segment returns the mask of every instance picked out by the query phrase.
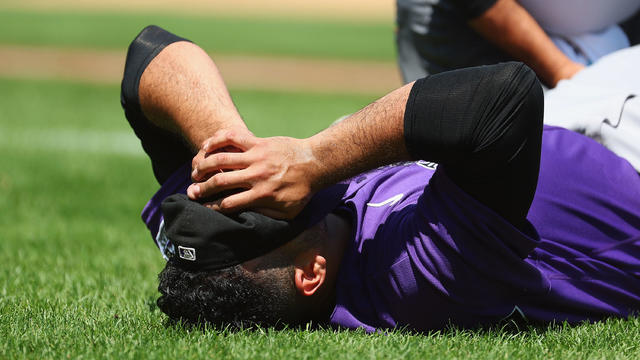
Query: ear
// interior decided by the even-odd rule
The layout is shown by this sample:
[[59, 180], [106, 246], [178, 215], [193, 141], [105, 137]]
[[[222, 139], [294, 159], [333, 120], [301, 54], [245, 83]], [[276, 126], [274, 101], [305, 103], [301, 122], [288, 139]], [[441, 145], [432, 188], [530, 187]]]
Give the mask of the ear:
[[313, 296], [319, 288], [323, 285], [326, 277], [326, 260], [323, 256], [315, 255], [308, 261], [295, 267], [294, 279], [295, 285], [299, 293], [305, 296]]

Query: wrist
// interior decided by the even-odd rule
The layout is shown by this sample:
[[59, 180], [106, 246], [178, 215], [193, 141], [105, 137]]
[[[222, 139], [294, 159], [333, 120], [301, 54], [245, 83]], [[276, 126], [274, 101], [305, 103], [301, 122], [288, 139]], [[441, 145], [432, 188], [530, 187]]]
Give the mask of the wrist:
[[331, 184], [334, 177], [333, 173], [335, 169], [332, 169], [332, 148], [335, 148], [331, 142], [327, 142], [320, 133], [308, 138], [301, 140], [302, 144], [302, 148], [308, 161], [305, 170], [307, 178], [310, 179], [310, 183], [311, 189], [314, 193]]
[[554, 87], [562, 80], [568, 79], [572, 78], [575, 74], [584, 68], [584, 65], [575, 62], [567, 58], [566, 61], [564, 61], [556, 67], [552, 77], [550, 85]]

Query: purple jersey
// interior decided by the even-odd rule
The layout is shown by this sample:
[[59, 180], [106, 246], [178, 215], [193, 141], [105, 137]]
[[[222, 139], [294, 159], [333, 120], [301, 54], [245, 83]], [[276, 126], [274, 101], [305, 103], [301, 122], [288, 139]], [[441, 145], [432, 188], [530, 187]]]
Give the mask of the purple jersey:
[[[532, 321], [595, 320], [611, 315], [624, 316], [640, 308], [640, 177], [628, 162], [586, 137], [560, 128], [544, 127], [540, 177], [536, 193], [528, 218], [532, 226], [524, 232], [515, 228], [494, 212], [465, 193], [432, 163], [422, 161], [380, 168], [352, 178], [339, 210], [351, 218], [353, 226], [353, 241], [346, 250], [337, 281], [337, 302], [330, 319], [331, 324], [349, 328], [363, 327], [367, 330], [404, 326], [418, 330], [440, 329], [451, 323], [464, 327], [493, 323], [514, 316]], [[184, 168], [175, 173], [145, 207], [143, 217], [155, 238], [161, 219], [159, 204], [164, 197], [185, 189], [189, 182], [189, 168]], [[163, 239], [155, 239], [162, 248]]]
[[539, 185], [528, 217], [533, 227], [524, 233], [458, 188], [442, 171], [435, 171], [421, 163], [378, 169], [354, 179], [345, 199], [344, 208], [351, 217], [354, 227], [354, 241], [342, 261], [337, 287], [337, 303], [331, 318], [331, 324], [351, 328], [362, 327], [368, 330], [405, 326], [418, 330], [440, 329], [451, 323], [463, 327], [494, 323], [513, 316], [538, 321], [600, 319], [608, 315], [623, 316], [640, 309], [640, 178], [627, 161], [618, 157], [594, 141], [564, 129], [546, 127], [544, 133]]

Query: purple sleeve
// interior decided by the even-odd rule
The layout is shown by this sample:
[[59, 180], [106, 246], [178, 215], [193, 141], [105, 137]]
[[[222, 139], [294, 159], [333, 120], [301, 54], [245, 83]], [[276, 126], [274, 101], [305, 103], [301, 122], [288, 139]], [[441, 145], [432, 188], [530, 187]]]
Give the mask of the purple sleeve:
[[[523, 231], [513, 226], [497, 213], [473, 198], [453, 182], [441, 168], [432, 176], [415, 166], [394, 167], [386, 172], [381, 170], [364, 179], [355, 179], [354, 192], [347, 201], [355, 224], [354, 246], [346, 254], [340, 269], [336, 307], [331, 317], [331, 324], [352, 328], [361, 327], [371, 332], [377, 329], [404, 326], [417, 330], [441, 329], [452, 324], [463, 327], [474, 327], [480, 324], [494, 324], [506, 319], [521, 319], [534, 322], [595, 320], [610, 316], [626, 316], [640, 308], [640, 177], [631, 165], [591, 139], [565, 129], [546, 127], [542, 150], [542, 167], [538, 189], [529, 216], [530, 226]], [[422, 193], [418, 185], [430, 179]]]
[[[174, 172], [164, 183], [161, 187], [147, 203], [141, 213], [141, 217], [149, 230], [153, 239], [157, 240], [157, 235], [161, 225], [163, 218], [160, 205], [164, 199], [170, 195], [177, 193], [185, 193], [188, 186], [192, 183], [190, 177], [191, 165], [186, 163]], [[156, 241], [156, 245], [160, 246]]]
[[[441, 329], [452, 323], [464, 327], [494, 323], [513, 309], [513, 302], [516, 298], [541, 296], [549, 290], [549, 282], [536, 268], [525, 260], [541, 241], [531, 225], [526, 233], [512, 225], [501, 216], [468, 195], [447, 177], [441, 169], [435, 173], [416, 206], [414, 219], [397, 226], [399, 236], [406, 239], [407, 257], [402, 261], [396, 261], [389, 270], [387, 280], [380, 285], [381, 293], [387, 296], [386, 302], [390, 305], [388, 313], [392, 314], [397, 325], [409, 325], [422, 330]], [[422, 308], [434, 311], [415, 311]]]
[[354, 224], [354, 245], [345, 256], [341, 266], [336, 307], [331, 317], [331, 324], [352, 328], [362, 327], [368, 330], [406, 326], [418, 330], [440, 329], [451, 323], [467, 326], [493, 322], [509, 313], [513, 308], [513, 296], [539, 295], [548, 291], [548, 283], [535, 268], [524, 260], [540, 242], [532, 227], [526, 233], [519, 230], [494, 211], [468, 195], [453, 182], [441, 168], [434, 173], [427, 169], [428, 163], [420, 162], [410, 166], [397, 166], [390, 170], [369, 174], [360, 187], [347, 201]]

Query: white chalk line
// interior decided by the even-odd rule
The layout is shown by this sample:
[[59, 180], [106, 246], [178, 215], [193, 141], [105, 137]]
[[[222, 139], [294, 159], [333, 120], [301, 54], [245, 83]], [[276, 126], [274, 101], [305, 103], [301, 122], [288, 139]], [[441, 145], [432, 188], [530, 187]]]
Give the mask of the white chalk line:
[[66, 129], [62, 128], [50, 129], [27, 128], [13, 129], [0, 127], [0, 147], [5, 149], [26, 150], [39, 150], [104, 154], [124, 155], [136, 157], [144, 157], [145, 153], [142, 149], [139, 141], [132, 131], [110, 130]]

